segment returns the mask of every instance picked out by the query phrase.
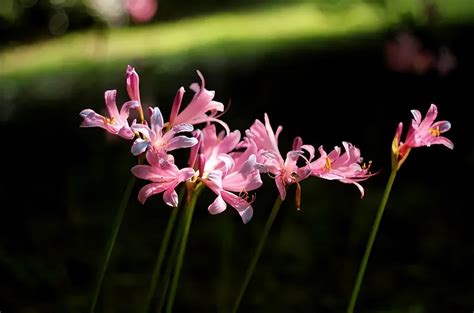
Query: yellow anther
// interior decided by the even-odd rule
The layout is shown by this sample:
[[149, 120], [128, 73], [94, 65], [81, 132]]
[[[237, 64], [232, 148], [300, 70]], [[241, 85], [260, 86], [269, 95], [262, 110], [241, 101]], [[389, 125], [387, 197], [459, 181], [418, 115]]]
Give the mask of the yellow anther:
[[332, 168], [331, 164], [331, 160], [328, 158], [326, 158], [325, 167], [329, 172]]
[[366, 170], [370, 169], [371, 165], [372, 165], [372, 161], [369, 161], [367, 165], [365, 162], [364, 162], [362, 166], [362, 169], [368, 169]]
[[115, 119], [114, 117], [110, 117], [110, 118], [103, 117], [103, 121], [105, 125], [106, 124], [110, 125], [115, 123]]
[[436, 128], [430, 128], [429, 130], [430, 134], [436, 137], [440, 136], [441, 133], [438, 125]]

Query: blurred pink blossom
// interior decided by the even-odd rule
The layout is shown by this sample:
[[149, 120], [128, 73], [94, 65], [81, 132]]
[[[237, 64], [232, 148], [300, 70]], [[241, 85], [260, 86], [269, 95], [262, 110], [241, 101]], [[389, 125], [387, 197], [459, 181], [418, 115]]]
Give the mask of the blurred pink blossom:
[[139, 23], [144, 23], [149, 21], [153, 18], [157, 11], [158, 7], [158, 0], [126, 0], [126, 7], [129, 14], [133, 21]]

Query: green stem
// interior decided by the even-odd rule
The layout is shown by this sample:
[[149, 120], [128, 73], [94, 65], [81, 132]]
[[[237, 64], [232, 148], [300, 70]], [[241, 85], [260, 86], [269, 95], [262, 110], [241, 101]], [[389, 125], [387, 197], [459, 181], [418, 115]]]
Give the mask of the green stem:
[[175, 264], [182, 236], [183, 231], [186, 223], [186, 217], [189, 210], [189, 205], [186, 205], [184, 209], [181, 213], [179, 223], [174, 236], [173, 245], [169, 254], [167, 265], [161, 284], [158, 297], [158, 301], [156, 307], [156, 312], [161, 313], [165, 300], [165, 298], [169, 285], [170, 278]]
[[271, 212], [268, 219], [266, 223], [255, 253], [247, 270], [245, 276], [244, 281], [241, 287], [236, 301], [232, 310], [233, 313], [236, 313], [244, 294], [246, 289], [253, 274], [257, 263], [264, 245], [267, 237], [274, 221], [280, 208], [282, 203], [282, 199], [278, 196], [275, 202]]
[[131, 177], [125, 190], [116, 216], [113, 224], [112, 233], [107, 244], [106, 252], [101, 270], [100, 270], [96, 285], [90, 311], [92, 313], [94, 313], [105, 275], [116, 240], [124, 215], [133, 187], [136, 181], [136, 176]]
[[384, 212], [385, 207], [387, 202], [397, 173], [397, 169], [392, 169], [392, 170], [381, 201], [378, 210], [367, 245], [365, 251], [359, 270], [355, 284], [352, 293], [348, 308], [347, 309], [347, 313], [353, 313], [364, 275], [373, 244], [375, 240], [379, 226], [381, 220]]
[[[165, 232], [160, 248], [157, 260], [154, 269], [146, 302], [146, 305], [144, 309], [144, 313], [149, 313], [151, 303], [155, 294], [157, 285], [160, 277], [161, 268], [169, 245], [169, 240], [171, 236], [172, 231], [174, 227], [178, 211], [178, 207], [172, 208], [172, 210]], [[178, 198], [182, 203], [184, 193], [186, 189], [183, 185], [183, 187]]]
[[186, 210], [184, 219], [185, 221], [185, 226], [182, 235], [176, 264], [175, 269], [171, 283], [171, 287], [167, 305], [166, 308], [166, 313], [171, 313], [172, 311], [180, 274], [184, 259], [185, 252], [186, 246], [195, 206], [199, 195], [203, 188], [203, 184], [199, 184], [194, 190], [190, 201], [188, 205], [188, 209]]

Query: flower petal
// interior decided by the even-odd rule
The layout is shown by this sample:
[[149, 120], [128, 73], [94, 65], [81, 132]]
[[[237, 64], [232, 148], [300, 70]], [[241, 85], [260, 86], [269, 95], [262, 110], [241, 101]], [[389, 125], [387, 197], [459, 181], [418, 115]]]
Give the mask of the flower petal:
[[198, 142], [197, 138], [191, 137], [182, 136], [178, 136], [171, 139], [166, 146], [166, 151], [170, 151], [181, 148], [188, 148], [193, 146], [197, 144]]
[[135, 156], [137, 156], [141, 154], [146, 151], [146, 150], [150, 145], [149, 141], [144, 140], [140, 138], [137, 138], [134, 142], [131, 148], [131, 153]]
[[147, 199], [151, 196], [160, 193], [164, 191], [166, 186], [161, 183], [150, 183], [141, 188], [138, 195], [138, 199], [143, 205]]
[[226, 208], [227, 206], [221, 195], [219, 194], [213, 202], [208, 208], [209, 213], [214, 215], [223, 212]]
[[164, 202], [168, 205], [176, 208], [178, 205], [178, 195], [175, 190], [174, 188], [169, 188], [164, 192], [163, 197]]

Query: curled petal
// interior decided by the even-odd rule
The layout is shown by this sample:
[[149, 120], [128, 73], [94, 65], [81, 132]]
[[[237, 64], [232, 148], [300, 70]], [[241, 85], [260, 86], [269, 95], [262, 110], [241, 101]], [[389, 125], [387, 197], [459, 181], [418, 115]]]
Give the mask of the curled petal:
[[227, 206], [221, 195], [218, 195], [211, 205], [209, 205], [208, 209], [209, 213], [214, 215], [223, 212], [226, 208]]
[[150, 183], [141, 188], [138, 195], [138, 199], [143, 205], [149, 197], [156, 194], [163, 192], [166, 188], [165, 184], [159, 183]]
[[253, 209], [250, 203], [249, 203], [240, 197], [230, 192], [224, 190], [221, 194], [225, 202], [226, 202], [230, 205], [237, 210], [242, 219], [243, 223], [245, 224], [249, 222], [253, 215]]
[[172, 207], [177, 207], [178, 205], [178, 195], [176, 192], [174, 188], [170, 188], [166, 190], [163, 195], [163, 199], [166, 204]]
[[149, 141], [146, 141], [140, 138], [137, 138], [134, 142], [131, 148], [131, 153], [135, 156], [137, 156], [141, 154], [146, 151], [146, 150], [150, 145]]
[[178, 114], [182, 101], [185, 90], [182, 86], [178, 91], [174, 99], [171, 112], [169, 121], [170, 125], [174, 125], [174, 123], [175, 119]]
[[182, 136], [178, 136], [171, 139], [166, 146], [166, 151], [170, 151], [181, 148], [188, 148], [193, 146], [197, 144], [198, 142], [197, 138], [191, 137]]

